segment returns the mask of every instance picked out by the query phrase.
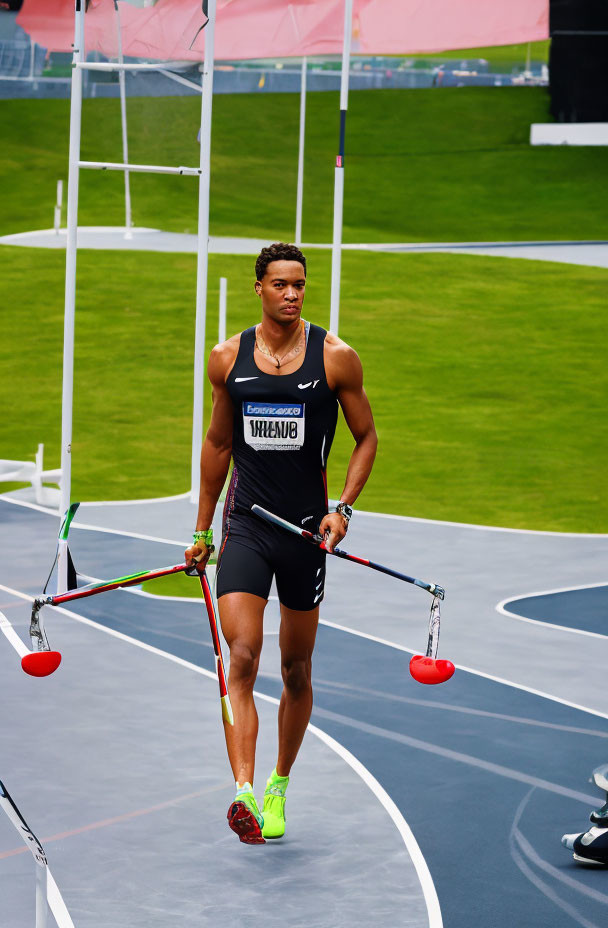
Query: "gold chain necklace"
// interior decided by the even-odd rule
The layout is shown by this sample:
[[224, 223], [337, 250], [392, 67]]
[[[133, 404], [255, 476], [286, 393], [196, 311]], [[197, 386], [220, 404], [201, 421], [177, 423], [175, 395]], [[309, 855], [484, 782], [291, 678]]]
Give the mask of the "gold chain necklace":
[[300, 327], [297, 336], [296, 342], [281, 357], [276, 356], [269, 348], [264, 341], [260, 333], [261, 325], [256, 327], [256, 331], [255, 342], [256, 346], [261, 353], [276, 362], [277, 369], [280, 369], [281, 365], [290, 354], [296, 357], [302, 349], [302, 339], [305, 324], [303, 320], [300, 320]]

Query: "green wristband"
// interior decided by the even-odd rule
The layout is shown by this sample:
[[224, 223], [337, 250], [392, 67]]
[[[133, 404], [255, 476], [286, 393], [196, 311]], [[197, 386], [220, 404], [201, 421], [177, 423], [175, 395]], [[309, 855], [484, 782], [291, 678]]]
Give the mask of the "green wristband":
[[208, 548], [212, 545], [213, 539], [213, 530], [211, 527], [210, 529], [201, 531], [195, 531], [193, 535], [193, 539], [196, 545], [201, 540]]

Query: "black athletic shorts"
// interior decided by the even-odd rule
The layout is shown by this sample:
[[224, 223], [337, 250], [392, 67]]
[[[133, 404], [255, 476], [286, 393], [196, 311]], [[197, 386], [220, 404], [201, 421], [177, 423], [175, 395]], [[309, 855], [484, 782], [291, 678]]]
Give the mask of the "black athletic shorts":
[[279, 601], [288, 608], [300, 611], [311, 611], [323, 600], [324, 592], [326, 554], [318, 548], [281, 528], [264, 522], [254, 515], [232, 513], [222, 540], [216, 574], [216, 594], [218, 599], [223, 595], [233, 592], [246, 592], [268, 599], [273, 577], [275, 577]]

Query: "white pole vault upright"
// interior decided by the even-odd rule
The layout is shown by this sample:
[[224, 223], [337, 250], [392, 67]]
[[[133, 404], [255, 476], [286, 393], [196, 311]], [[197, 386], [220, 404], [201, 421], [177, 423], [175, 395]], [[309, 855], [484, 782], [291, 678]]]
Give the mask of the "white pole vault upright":
[[[85, 0], [75, 0], [75, 32], [71, 88], [68, 190], [67, 203], [67, 228], [63, 367], [62, 404], [61, 475], [60, 517], [70, 506], [71, 483], [71, 457], [73, 401], [74, 340], [77, 244], [78, 202], [83, 70], [77, 65], [85, 61], [84, 33]], [[67, 542], [59, 541], [58, 557], [57, 592], [67, 589], [67, 575], [68, 559]]]
[[[128, 164], [128, 149], [127, 126], [126, 103], [125, 70], [121, 69], [118, 74], [119, 79], [123, 155], [123, 159], [124, 163]], [[132, 239], [132, 220], [130, 186], [130, 178], [129, 171], [125, 170], [124, 174], [125, 192], [125, 239]], [[124, 65], [124, 58], [123, 54], [120, 15], [118, 0], [114, 0], [117, 34], [117, 41], [118, 61], [120, 65]]]
[[[68, 192], [63, 371], [60, 516], [68, 510], [71, 497], [71, 456], [73, 412], [74, 324], [75, 319], [79, 173], [81, 168], [124, 171], [126, 175], [135, 171], [151, 173], [197, 176], [201, 179], [199, 206], [199, 254], [197, 266], [197, 313], [196, 350], [199, 356], [199, 366], [202, 371], [204, 351], [208, 248], [209, 155], [210, 143], [211, 99], [213, 75], [213, 30], [215, 18], [215, 0], [209, 0], [210, 13], [208, 26], [212, 36], [206, 41], [204, 86], [209, 92], [202, 94], [203, 122], [200, 167], [195, 167], [128, 164], [126, 142], [126, 122], [123, 117], [124, 163], [90, 162], [80, 160], [83, 70], [126, 71], [164, 71], [160, 63], [125, 63], [122, 59], [122, 44], [119, 38], [119, 62], [87, 63], [85, 52], [85, 0], [74, 0], [75, 18], [75, 34], [71, 93]], [[67, 543], [60, 541], [59, 548], [57, 592], [67, 590]], [[195, 404], [200, 396], [199, 423], [198, 435], [202, 434], [202, 376], [199, 371], [195, 377]], [[127, 215], [127, 232], [130, 224], [130, 211]]]
[[193, 421], [190, 501], [195, 504], [199, 499], [200, 478], [200, 463], [203, 435], [203, 421], [204, 399], [206, 314], [208, 269], [210, 169], [211, 129], [214, 61], [214, 45], [216, 10], [216, 0], [209, 0], [207, 12], [208, 22], [205, 28], [204, 61], [202, 79], [199, 194], [198, 229], [196, 310], [195, 339]]
[[299, 149], [297, 183], [296, 225], [295, 234], [295, 244], [299, 247], [302, 243], [302, 225], [303, 191], [304, 155], [305, 137], [306, 101], [307, 58], [303, 56], [301, 68], [300, 120], [299, 139]]
[[336, 161], [334, 180], [334, 209], [331, 277], [330, 317], [330, 331], [337, 335], [339, 323], [341, 265], [343, 210], [344, 180], [344, 158], [346, 117], [348, 102], [353, 0], [345, 0], [343, 52], [342, 59], [340, 101], [340, 132], [339, 151]]

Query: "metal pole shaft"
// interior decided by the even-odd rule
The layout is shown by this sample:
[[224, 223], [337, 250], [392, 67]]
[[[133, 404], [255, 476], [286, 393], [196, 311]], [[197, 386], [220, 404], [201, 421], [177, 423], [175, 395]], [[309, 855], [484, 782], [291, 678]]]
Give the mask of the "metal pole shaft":
[[[128, 154], [127, 120], [126, 109], [126, 86], [125, 71], [121, 69], [119, 72], [119, 82], [121, 115], [123, 160], [126, 165], [129, 161]], [[125, 239], [131, 239], [132, 235], [131, 231], [132, 223], [130, 185], [130, 179], [129, 172], [125, 171], [124, 177], [125, 189]], [[124, 63], [121, 28], [120, 15], [118, 4], [118, 0], [114, 0], [116, 16], [118, 60], [122, 66]]]
[[337, 336], [339, 325], [342, 236], [343, 214], [344, 168], [344, 159], [346, 116], [348, 105], [348, 96], [351, 40], [352, 34], [352, 16], [353, 0], [345, 0], [344, 33], [341, 78], [340, 107], [340, 141], [334, 176], [334, 210], [331, 279], [330, 316], [330, 330]]
[[208, 23], [205, 30], [204, 62], [202, 80], [200, 165], [198, 225], [197, 274], [195, 344], [193, 421], [190, 501], [194, 503], [198, 502], [200, 479], [200, 462], [203, 434], [204, 386], [204, 370], [208, 268], [210, 165], [211, 127], [214, 60], [214, 38], [216, 14], [216, 0], [209, 0], [208, 9]]
[[[61, 483], [60, 514], [65, 513], [69, 506], [71, 493], [71, 461], [73, 394], [74, 340], [77, 246], [79, 171], [82, 101], [82, 70], [73, 67], [71, 89], [67, 225], [65, 296], [62, 407]], [[85, 55], [84, 42], [84, 0], [75, 0], [75, 33], [73, 62], [84, 60]], [[58, 589], [67, 587], [67, 543], [63, 551], [60, 544], [58, 570]]]
[[301, 78], [300, 111], [299, 149], [298, 164], [296, 217], [295, 244], [301, 247], [302, 241], [302, 222], [304, 157], [306, 105], [307, 58], [303, 57], [302, 61]]

